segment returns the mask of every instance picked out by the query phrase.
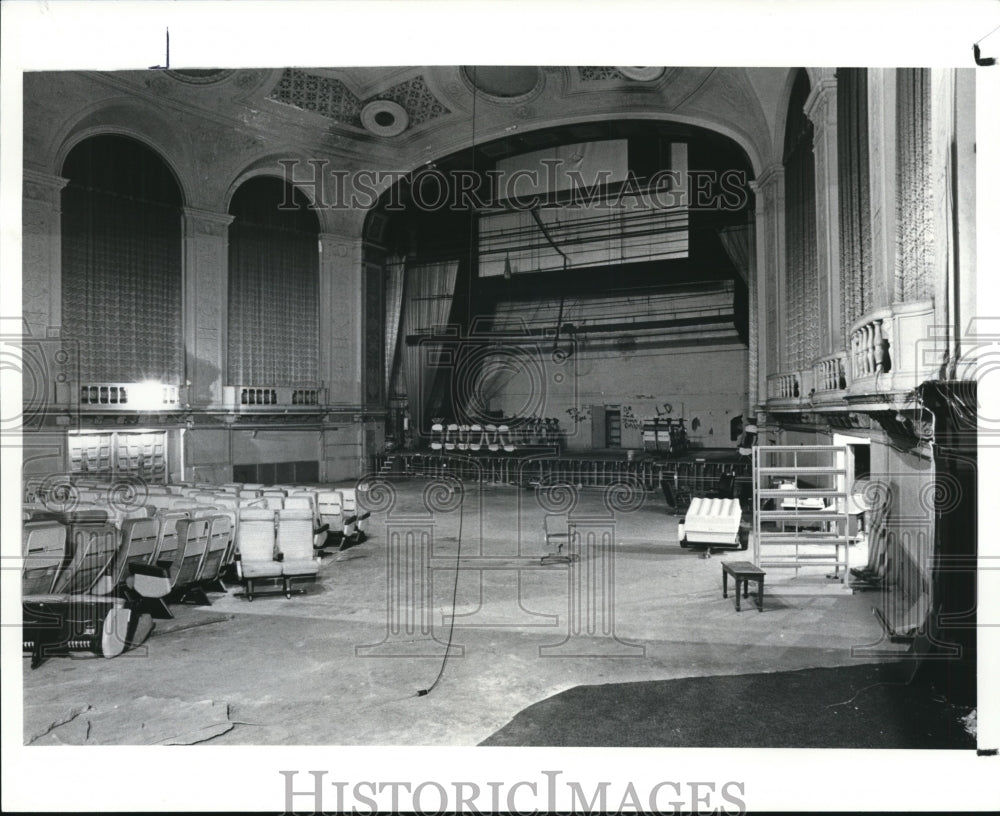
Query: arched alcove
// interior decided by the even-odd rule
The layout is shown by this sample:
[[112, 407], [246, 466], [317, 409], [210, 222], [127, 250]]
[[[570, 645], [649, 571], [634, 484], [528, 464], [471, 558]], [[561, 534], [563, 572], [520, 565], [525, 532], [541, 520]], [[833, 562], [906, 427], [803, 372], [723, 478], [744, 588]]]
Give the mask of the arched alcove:
[[81, 141], [69, 152], [61, 171], [68, 182], [62, 194], [62, 311], [64, 336], [78, 343], [81, 381], [182, 383], [184, 374], [181, 191], [169, 167], [156, 153], [136, 140], [118, 135], [99, 135]]

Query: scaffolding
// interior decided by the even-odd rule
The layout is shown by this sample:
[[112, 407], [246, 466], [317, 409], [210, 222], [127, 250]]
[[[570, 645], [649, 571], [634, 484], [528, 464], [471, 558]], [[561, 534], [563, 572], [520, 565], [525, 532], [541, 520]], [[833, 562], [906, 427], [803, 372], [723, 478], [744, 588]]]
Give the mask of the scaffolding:
[[797, 576], [803, 567], [833, 567], [833, 574], [827, 576], [840, 581], [844, 589], [849, 589], [849, 522], [846, 479], [846, 448], [835, 446], [770, 446], [753, 448], [754, 562], [759, 568], [794, 569]]

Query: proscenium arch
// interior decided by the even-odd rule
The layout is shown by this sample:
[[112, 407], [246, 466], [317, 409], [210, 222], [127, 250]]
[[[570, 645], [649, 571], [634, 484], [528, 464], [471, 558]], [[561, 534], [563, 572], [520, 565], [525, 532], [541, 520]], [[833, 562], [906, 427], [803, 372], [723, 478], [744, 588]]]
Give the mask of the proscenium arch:
[[787, 124], [787, 118], [792, 92], [800, 70], [805, 72], [811, 92], [823, 78], [835, 77], [835, 69], [823, 69], [798, 66], [788, 69], [782, 90], [777, 99], [777, 109], [775, 113], [775, 126], [771, 147], [774, 164], [780, 163], [783, 158]]
[[[702, 117], [648, 113], [638, 113], [633, 115], [614, 117], [604, 114], [587, 117], [576, 116], [552, 120], [538, 126], [518, 131], [516, 136], [570, 127], [574, 125], [608, 122], [636, 121], [660, 123], [672, 123], [704, 130], [728, 139], [740, 150], [750, 167], [753, 178], [757, 178], [765, 165], [756, 146], [750, 137], [724, 125], [707, 121]], [[433, 157], [424, 157], [408, 171], [412, 176], [423, 167], [455, 158], [465, 152], [509, 138], [509, 134], [473, 141], [469, 139], [456, 146], [435, 153]], [[377, 201], [365, 214], [362, 236], [367, 246], [372, 239], [372, 235], [376, 230], [373, 224], [374, 219], [384, 217], [380, 209], [394, 187], [389, 187], [380, 193]], [[572, 141], [556, 142], [556, 144], [568, 144]]]

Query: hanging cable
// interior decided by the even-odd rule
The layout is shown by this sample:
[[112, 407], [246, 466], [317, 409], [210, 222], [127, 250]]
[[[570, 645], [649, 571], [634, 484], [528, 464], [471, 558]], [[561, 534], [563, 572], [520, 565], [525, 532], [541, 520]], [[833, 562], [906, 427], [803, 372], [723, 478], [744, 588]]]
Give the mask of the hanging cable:
[[[427, 696], [438, 684], [443, 676], [452, 648], [462, 545], [464, 518], [464, 484], [459, 480], [458, 485], [460, 499], [459, 508], [459, 522], [455, 560], [455, 574], [451, 607], [451, 614], [446, 648], [441, 663], [438, 673], [434, 680], [428, 687], [417, 691], [417, 697]], [[467, 307], [466, 319], [472, 322], [472, 285], [474, 273], [476, 222], [476, 208], [470, 208], [469, 215], [468, 264]], [[472, 66], [472, 110], [470, 170], [475, 174], [476, 166], [476, 113], [477, 87], [476, 67]]]
[[452, 648], [457, 598], [457, 592], [460, 570], [460, 562], [462, 545], [464, 514], [464, 487], [459, 481], [459, 494], [460, 498], [459, 511], [459, 525], [457, 537], [457, 546], [455, 560], [455, 576], [453, 586], [453, 594], [451, 608], [451, 613], [447, 643], [438, 674], [430, 686], [417, 692], [418, 697], [427, 696], [437, 686], [443, 675]]

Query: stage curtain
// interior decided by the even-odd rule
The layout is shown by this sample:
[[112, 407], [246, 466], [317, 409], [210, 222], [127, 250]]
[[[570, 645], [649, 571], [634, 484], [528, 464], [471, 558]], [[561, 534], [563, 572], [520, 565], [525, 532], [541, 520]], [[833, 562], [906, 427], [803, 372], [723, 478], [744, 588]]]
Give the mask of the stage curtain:
[[315, 214], [307, 208], [302, 193], [287, 191], [287, 199], [294, 207], [278, 208], [286, 198], [286, 183], [277, 178], [256, 178], [244, 184], [234, 197], [230, 211], [235, 218], [229, 229], [228, 382], [234, 385], [312, 387], [318, 386], [319, 312], [318, 270], [319, 250], [318, 225]]
[[429, 419], [441, 402], [440, 383], [450, 379], [450, 372], [444, 368], [428, 365], [441, 348], [440, 344], [426, 341], [434, 331], [447, 324], [453, 300], [458, 266], [458, 261], [447, 260], [438, 262], [418, 264], [407, 268], [405, 278], [405, 297], [402, 326], [405, 352], [402, 358], [402, 381], [406, 386], [411, 423], [415, 432], [429, 431]]
[[749, 280], [751, 241], [750, 224], [718, 228], [719, 238], [730, 260], [745, 283]]
[[183, 383], [182, 276], [180, 192], [166, 164], [152, 151], [133, 140], [116, 136], [101, 136], [85, 140], [69, 154], [62, 173], [70, 180], [62, 195], [62, 335], [79, 345], [80, 378], [84, 382], [136, 382], [152, 380], [173, 384]]
[[385, 376], [386, 380], [385, 385], [387, 398], [392, 398], [393, 376], [398, 356], [398, 342], [401, 323], [405, 268], [405, 258], [401, 256], [393, 256], [387, 259], [385, 266]]
[[897, 70], [896, 118], [897, 136], [897, 246], [895, 276], [895, 300], [901, 302], [925, 300], [931, 297], [934, 244], [932, 198], [927, 192], [932, 189], [930, 129], [930, 70], [925, 68]]
[[841, 276], [843, 287], [843, 309], [844, 337], [850, 337], [850, 326], [874, 308], [873, 291], [867, 87], [867, 70], [863, 68], [839, 68], [837, 72], [838, 187], [840, 218], [839, 224]]

